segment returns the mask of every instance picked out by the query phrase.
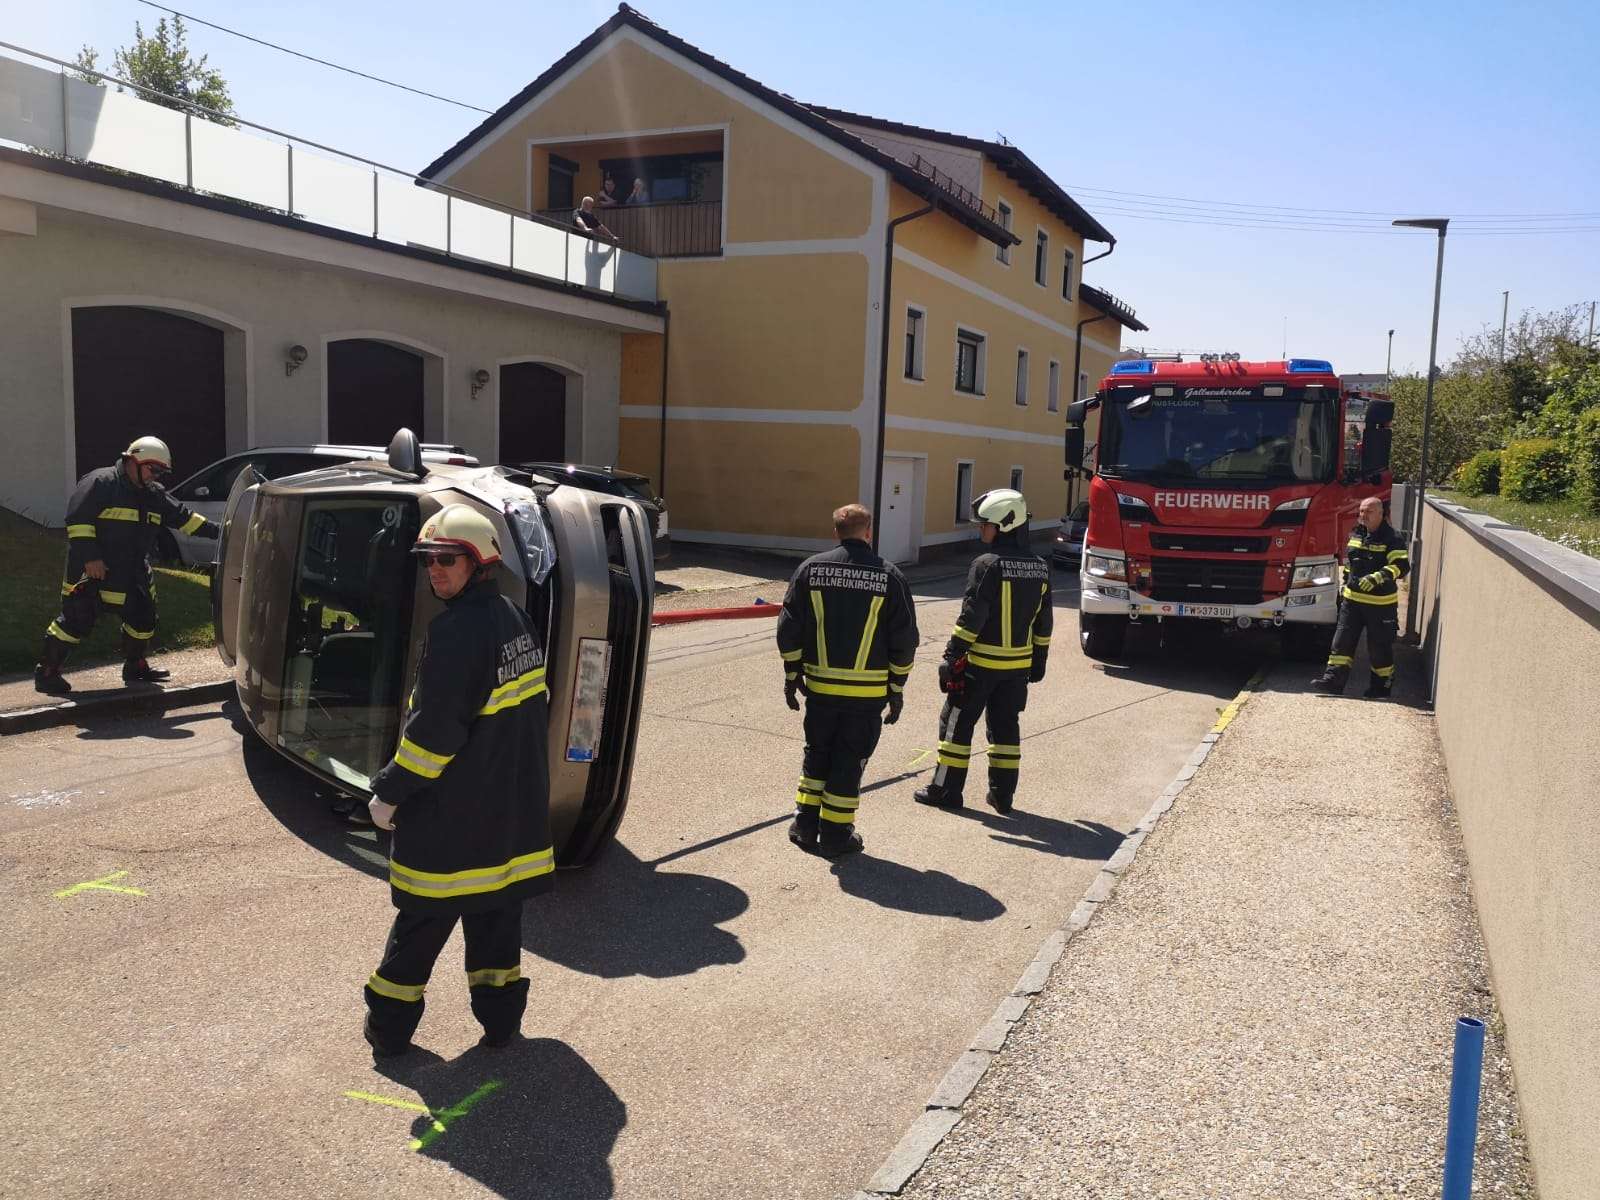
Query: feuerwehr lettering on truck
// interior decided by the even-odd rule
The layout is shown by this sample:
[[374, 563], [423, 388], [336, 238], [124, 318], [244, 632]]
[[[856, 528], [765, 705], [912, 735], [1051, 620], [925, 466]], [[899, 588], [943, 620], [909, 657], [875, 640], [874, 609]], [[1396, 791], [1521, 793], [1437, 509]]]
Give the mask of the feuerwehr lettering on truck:
[[1155, 491], [1154, 502], [1157, 508], [1235, 510], [1267, 510], [1272, 506], [1268, 494], [1252, 494], [1221, 492], [1189, 492]]

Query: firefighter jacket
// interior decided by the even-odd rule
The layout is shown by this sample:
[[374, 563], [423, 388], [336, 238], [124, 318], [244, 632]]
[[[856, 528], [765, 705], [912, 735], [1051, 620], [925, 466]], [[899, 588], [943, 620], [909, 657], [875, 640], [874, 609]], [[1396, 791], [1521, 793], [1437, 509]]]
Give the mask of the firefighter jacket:
[[1049, 567], [1043, 559], [1027, 550], [1016, 533], [998, 535], [990, 550], [976, 557], [969, 572], [961, 613], [946, 650], [946, 659], [953, 661], [965, 654], [970, 667], [993, 671], [1031, 671], [1035, 655], [1047, 656], [1053, 627], [1053, 613]]
[[396, 808], [390, 855], [391, 896], [397, 909], [430, 915], [460, 915], [507, 906], [548, 888], [555, 863], [550, 826], [547, 752], [548, 698], [544, 649], [525, 615], [488, 580], [469, 584], [431, 621], [395, 756], [372, 780], [373, 793]]
[[880, 708], [891, 690], [902, 692], [920, 640], [909, 588], [898, 568], [880, 558], [863, 539], [845, 539], [837, 548], [811, 557], [799, 566], [788, 588], [775, 635], [789, 680], [803, 671], [807, 695], [866, 703]]
[[[1398, 602], [1398, 581], [1410, 571], [1408, 552], [1399, 534], [1385, 521], [1375, 531], [1369, 532], [1360, 524], [1355, 525], [1347, 545], [1346, 569], [1343, 596], [1345, 600], [1363, 604], [1396, 606]], [[1375, 575], [1382, 577], [1370, 580], [1371, 586], [1365, 589], [1361, 585], [1362, 580]]]
[[85, 564], [100, 559], [108, 570], [101, 592], [111, 591], [111, 602], [119, 602], [115, 594], [143, 586], [148, 575], [148, 564], [162, 527], [215, 539], [219, 533], [217, 525], [182, 505], [157, 483], [141, 486], [130, 482], [120, 459], [116, 464], [90, 473], [80, 480], [68, 504], [66, 523], [69, 544], [63, 586], [68, 589], [83, 577]]

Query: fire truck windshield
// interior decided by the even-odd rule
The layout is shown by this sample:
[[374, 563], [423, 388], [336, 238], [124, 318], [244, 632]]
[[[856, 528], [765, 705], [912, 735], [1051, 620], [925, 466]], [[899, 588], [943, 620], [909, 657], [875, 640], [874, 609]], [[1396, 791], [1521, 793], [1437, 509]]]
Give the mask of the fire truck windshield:
[[1199, 398], [1180, 393], [1167, 397], [1138, 391], [1125, 397], [1112, 393], [1103, 407], [1099, 467], [1101, 475], [1132, 479], [1268, 483], [1322, 482], [1333, 478], [1337, 461], [1339, 424], [1333, 397], [1308, 399], [1302, 394], [1267, 398], [1246, 389], [1231, 389], [1228, 396]]

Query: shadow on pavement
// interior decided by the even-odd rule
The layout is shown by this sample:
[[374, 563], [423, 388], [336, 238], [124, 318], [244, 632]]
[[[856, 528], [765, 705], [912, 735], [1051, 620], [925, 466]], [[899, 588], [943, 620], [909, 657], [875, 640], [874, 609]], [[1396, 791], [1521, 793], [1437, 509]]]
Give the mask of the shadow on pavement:
[[125, 740], [142, 737], [158, 740], [178, 740], [194, 737], [196, 733], [188, 726], [201, 722], [229, 716], [225, 711], [220, 709], [212, 711], [192, 712], [142, 718], [108, 717], [101, 719], [83, 718], [77, 722], [80, 730], [76, 736], [80, 740]]
[[[524, 908], [523, 948], [540, 957], [601, 978], [640, 976], [663, 978], [689, 974], [706, 967], [739, 963], [746, 954], [736, 935], [717, 927], [748, 909], [748, 895], [737, 886], [710, 876], [657, 869], [658, 864], [644, 863], [623, 844], [613, 842], [597, 863], [580, 871], [559, 871], [553, 892], [530, 901]], [[370, 827], [353, 825], [329, 810], [334, 794], [264, 745], [256, 734], [246, 731], [242, 745], [247, 778], [269, 812], [296, 837], [335, 860], [378, 879], [388, 880], [388, 836]]]
[[[1125, 654], [1116, 661], [1101, 664], [1107, 677], [1126, 679], [1172, 690], [1231, 699], [1257, 668], [1279, 656], [1281, 641], [1276, 631], [1238, 631], [1187, 622], [1173, 622], [1163, 627], [1151, 622], [1128, 631]], [[1077, 652], [1075, 647], [1063, 647], [1069, 652]]]
[[1066, 857], [1095, 861], [1107, 860], [1124, 841], [1124, 834], [1099, 822], [1087, 821], [1065, 821], [1015, 808], [1009, 815], [1002, 815], [985, 806], [968, 806], [956, 811], [956, 815], [980, 823], [991, 832], [992, 840]]
[[[377, 1072], [417, 1094], [432, 1115], [417, 1114], [408, 1135], [401, 1135], [403, 1113], [394, 1112], [396, 1144], [403, 1154], [405, 1138], [424, 1143], [415, 1153], [436, 1159], [502, 1197], [547, 1200], [604, 1200], [616, 1194], [609, 1159], [627, 1119], [627, 1105], [580, 1055], [560, 1040], [520, 1039], [497, 1049], [474, 1047], [450, 1062], [419, 1047], [403, 1057], [375, 1061]], [[434, 1122], [446, 1127], [441, 1135]]]
[[966, 921], [988, 921], [996, 919], [1006, 911], [1004, 904], [987, 891], [936, 870], [920, 870], [862, 852], [837, 861], [830, 869], [846, 894], [892, 909], [920, 915], [951, 917]]

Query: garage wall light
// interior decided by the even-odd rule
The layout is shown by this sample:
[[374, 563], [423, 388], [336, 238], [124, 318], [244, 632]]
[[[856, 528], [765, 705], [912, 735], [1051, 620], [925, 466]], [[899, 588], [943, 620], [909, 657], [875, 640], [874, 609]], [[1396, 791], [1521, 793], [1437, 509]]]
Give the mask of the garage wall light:
[[287, 348], [284, 365], [286, 377], [291, 375], [308, 359], [308, 351], [303, 345], [295, 344]]
[[471, 396], [474, 400], [479, 392], [491, 382], [491, 375], [487, 370], [480, 368], [471, 373], [470, 379], [471, 383]]

